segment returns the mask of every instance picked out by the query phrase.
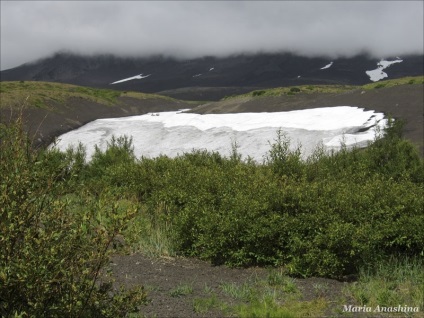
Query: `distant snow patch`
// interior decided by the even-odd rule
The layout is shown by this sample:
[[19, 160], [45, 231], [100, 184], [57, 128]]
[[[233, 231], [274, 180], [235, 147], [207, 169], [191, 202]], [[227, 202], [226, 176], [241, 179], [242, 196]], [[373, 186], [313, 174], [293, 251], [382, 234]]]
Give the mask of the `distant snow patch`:
[[210, 71], [214, 70], [214, 67], [212, 67], [208, 70]]
[[383, 79], [389, 76], [384, 72], [382, 71], [390, 66], [390, 65], [403, 62], [404, 61], [398, 58], [398, 59], [393, 61], [381, 60], [381, 61], [377, 63], [378, 68], [374, 70], [366, 71], [366, 74], [369, 76], [371, 81], [375, 82]]
[[333, 64], [333, 62], [330, 62], [330, 63], [319, 69], [321, 69], [322, 70], [330, 68]]
[[193, 77], [198, 77], [202, 75], [203, 74], [195, 74], [197, 75], [193, 75]]
[[149, 77], [151, 74], [144, 76], [142, 75], [144, 74], [141, 74], [131, 77], [116, 81], [112, 83], [110, 83], [111, 85], [120, 83], [136, 79], [141, 79]]

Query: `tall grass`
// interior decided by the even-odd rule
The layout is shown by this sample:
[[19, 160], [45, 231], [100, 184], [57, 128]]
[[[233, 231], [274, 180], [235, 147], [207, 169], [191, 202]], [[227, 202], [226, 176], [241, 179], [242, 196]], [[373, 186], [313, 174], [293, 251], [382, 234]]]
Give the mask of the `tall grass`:
[[365, 305], [375, 308], [376, 306], [395, 307], [399, 305], [403, 306], [424, 308], [424, 261], [422, 257], [416, 257], [412, 258], [404, 257], [400, 257], [396, 258], [392, 257], [386, 261], [366, 266], [360, 268], [358, 281], [350, 285], [345, 289], [345, 293], [352, 298], [361, 306]]

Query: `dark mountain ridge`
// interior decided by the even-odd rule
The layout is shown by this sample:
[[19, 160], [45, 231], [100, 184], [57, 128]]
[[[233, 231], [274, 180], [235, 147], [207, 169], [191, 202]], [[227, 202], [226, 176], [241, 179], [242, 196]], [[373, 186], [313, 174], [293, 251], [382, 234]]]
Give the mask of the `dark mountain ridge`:
[[[378, 59], [363, 55], [347, 58], [332, 59], [321, 57], [303, 57], [287, 53], [277, 54], [238, 55], [223, 58], [207, 57], [185, 60], [181, 60], [160, 56], [145, 58], [125, 58], [109, 55], [86, 56], [67, 53], [57, 53], [50, 57], [0, 72], [1, 81], [41, 81], [58, 82], [100, 88], [109, 88], [126, 91], [138, 91], [152, 93], [168, 91], [164, 94], [179, 98], [194, 99], [218, 99], [227, 95], [239, 93], [254, 89], [296, 85], [323, 84], [361, 85], [371, 82], [370, 78], [365, 72], [377, 68]], [[403, 62], [394, 64], [384, 70], [390, 79], [408, 76], [423, 75], [424, 55], [401, 56]], [[133, 77], [142, 74], [148, 78], [134, 79], [114, 84], [110, 83]], [[388, 57], [387, 60], [394, 60], [398, 57]], [[334, 62], [329, 68], [322, 68]]]

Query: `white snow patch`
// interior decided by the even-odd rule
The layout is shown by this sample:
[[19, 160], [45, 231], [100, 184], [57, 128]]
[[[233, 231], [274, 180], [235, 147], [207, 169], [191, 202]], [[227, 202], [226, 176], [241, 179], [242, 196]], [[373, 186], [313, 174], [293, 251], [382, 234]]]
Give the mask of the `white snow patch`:
[[393, 61], [381, 60], [381, 61], [377, 63], [378, 68], [373, 70], [367, 71], [366, 70], [366, 74], [369, 76], [371, 81], [375, 82], [385, 78], [388, 77], [387, 73], [386, 73], [382, 71], [390, 66], [390, 65], [403, 62], [403, 60], [399, 59]]
[[202, 75], [203, 74], [195, 74], [197, 75], [193, 75], [193, 77], [198, 77]]
[[330, 62], [330, 63], [319, 69], [321, 69], [322, 70], [330, 68], [333, 64], [333, 62]]
[[76, 147], [80, 141], [86, 147], [88, 160], [92, 157], [96, 144], [100, 149], [105, 150], [108, 142], [113, 135], [117, 137], [125, 135], [133, 138], [134, 151], [137, 157], [156, 157], [162, 154], [172, 157], [197, 149], [205, 149], [209, 151], [216, 151], [227, 157], [231, 152], [233, 142], [237, 142], [239, 153], [245, 158], [249, 156], [258, 162], [262, 162], [270, 148], [270, 143], [274, 142], [279, 128], [290, 138], [293, 149], [300, 143], [303, 157], [305, 158], [312, 154], [317, 145], [322, 144], [325, 148], [338, 150], [342, 141], [348, 146], [366, 146], [368, 142], [373, 141], [375, 136], [374, 129], [369, 128], [374, 125], [384, 128], [386, 124], [383, 114], [365, 110], [357, 107], [339, 106], [285, 112], [263, 113], [209, 114], [204, 115], [181, 112], [165, 112], [120, 118], [100, 119], [60, 136], [54, 147], [64, 151], [71, 146]]
[[214, 67], [212, 67], [208, 70], [210, 71], [214, 70]]
[[116, 81], [112, 83], [111, 84], [111, 85], [121, 83], [123, 82], [132, 80], [137, 79], [141, 79], [149, 77], [151, 74], [144, 76], [142, 75], [144, 74], [141, 74], [131, 77]]

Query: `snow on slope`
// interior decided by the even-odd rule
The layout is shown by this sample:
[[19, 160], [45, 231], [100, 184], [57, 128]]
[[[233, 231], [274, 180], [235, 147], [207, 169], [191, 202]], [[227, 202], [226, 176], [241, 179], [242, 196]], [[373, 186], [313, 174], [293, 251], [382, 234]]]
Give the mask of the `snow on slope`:
[[136, 79], [141, 79], [149, 77], [151, 74], [144, 76], [142, 75], [144, 74], [141, 74], [131, 77], [116, 81], [112, 83], [111, 84], [111, 85], [120, 83]]
[[322, 70], [330, 68], [333, 64], [333, 62], [331, 62], [325, 66], [319, 69], [321, 69]]
[[366, 73], [370, 78], [371, 81], [375, 82], [385, 78], [388, 77], [387, 73], [386, 73], [382, 71], [390, 66], [390, 65], [403, 62], [400, 58], [396, 58], [398, 59], [393, 61], [381, 60], [381, 61], [377, 63], [378, 68], [373, 70], [367, 71], [366, 72]]
[[368, 142], [374, 140], [375, 134], [373, 128], [366, 130], [376, 124], [382, 128], [387, 124], [382, 113], [376, 113], [356, 107], [340, 106], [296, 111], [268, 113], [207, 114], [203, 115], [181, 112], [166, 112], [121, 118], [107, 119], [100, 119], [60, 136], [55, 147], [64, 150], [71, 146], [77, 146], [79, 142], [86, 146], [88, 161], [94, 153], [95, 145], [104, 151], [112, 135], [118, 137], [123, 135], [132, 136], [136, 157], [156, 157], [162, 154], [172, 157], [197, 149], [205, 149], [209, 151], [216, 151], [225, 156], [230, 155], [233, 143], [237, 142], [239, 153], [245, 158], [249, 156], [258, 162], [262, 162], [270, 148], [270, 143], [274, 142], [279, 128], [291, 139], [293, 148], [301, 144], [303, 158], [309, 157], [317, 145], [323, 144], [326, 149], [339, 149], [342, 140], [348, 146], [366, 146]]

